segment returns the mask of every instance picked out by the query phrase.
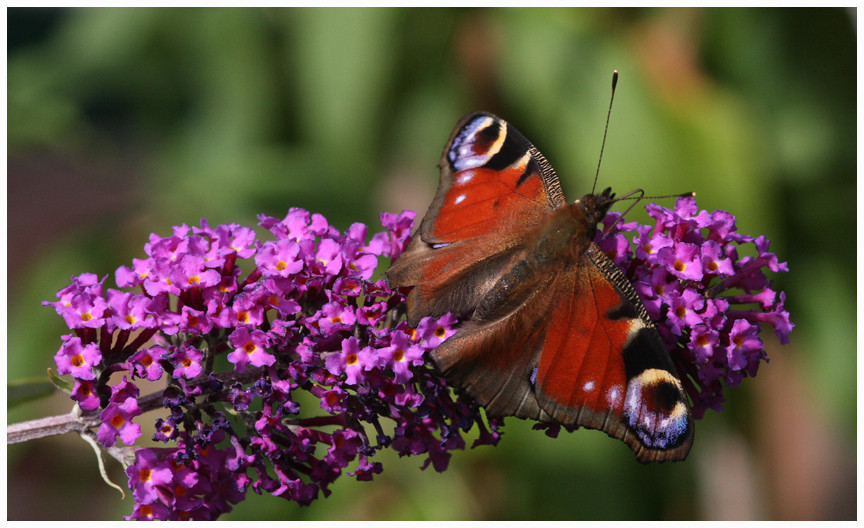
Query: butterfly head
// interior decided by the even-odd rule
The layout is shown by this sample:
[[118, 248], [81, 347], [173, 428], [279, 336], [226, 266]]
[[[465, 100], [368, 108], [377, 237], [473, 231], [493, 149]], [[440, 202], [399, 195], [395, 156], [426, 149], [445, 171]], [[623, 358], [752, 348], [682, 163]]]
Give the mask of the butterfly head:
[[591, 224], [595, 225], [603, 220], [608, 212], [611, 206], [615, 201], [615, 195], [609, 187], [598, 194], [591, 194], [585, 195], [582, 199], [577, 202], [584, 208], [586, 216]]

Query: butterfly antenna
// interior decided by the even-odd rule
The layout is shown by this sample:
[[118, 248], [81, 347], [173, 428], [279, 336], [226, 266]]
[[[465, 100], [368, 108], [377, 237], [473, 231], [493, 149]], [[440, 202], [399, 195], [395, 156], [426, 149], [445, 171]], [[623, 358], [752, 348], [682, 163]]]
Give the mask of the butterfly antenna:
[[594, 184], [592, 188], [592, 194], [594, 194], [596, 190], [596, 185], [599, 175], [600, 165], [602, 161], [603, 154], [605, 147], [605, 143], [608, 131], [611, 114], [612, 105], [618, 80], [618, 71], [614, 69], [612, 80], [612, 90], [609, 107], [607, 112], [607, 116], [601, 148], [600, 155], [598, 162], [597, 171], [596, 169]]
[[[637, 189], [614, 199], [615, 202], [626, 200], [634, 200], [638, 203], [639, 200], [654, 200], [672, 198], [688, 198], [697, 196], [695, 192], [688, 192], [677, 194], [650, 196], [644, 196], [644, 191], [641, 189]], [[632, 195], [639, 194], [639, 196], [634, 196]]]

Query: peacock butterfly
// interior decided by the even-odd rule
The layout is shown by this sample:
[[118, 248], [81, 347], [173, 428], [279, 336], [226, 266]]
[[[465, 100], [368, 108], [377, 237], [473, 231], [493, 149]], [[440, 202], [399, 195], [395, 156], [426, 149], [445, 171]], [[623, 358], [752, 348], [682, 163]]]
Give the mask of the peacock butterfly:
[[491, 416], [508, 416], [598, 429], [628, 444], [640, 462], [684, 460], [692, 444], [694, 432], [691, 411], [679, 377], [652, 321], [629, 280], [592, 239], [615, 198], [610, 188], [567, 204], [557, 175], [543, 154], [510, 124], [491, 113], [477, 112], [464, 117], [456, 126], [439, 161], [440, 177], [437, 193], [405, 252], [390, 267], [386, 274], [391, 287], [413, 287], [406, 297], [408, 323], [414, 326], [423, 318], [451, 312], [469, 317], [457, 333], [432, 352], [433, 359], [451, 384], [474, 397]]

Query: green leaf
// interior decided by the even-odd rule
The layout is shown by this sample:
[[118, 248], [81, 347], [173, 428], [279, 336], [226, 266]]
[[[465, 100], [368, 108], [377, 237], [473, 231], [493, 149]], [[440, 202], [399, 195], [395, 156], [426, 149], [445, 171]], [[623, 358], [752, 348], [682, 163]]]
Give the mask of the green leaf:
[[74, 387], [73, 383], [66, 380], [53, 373], [52, 369], [48, 368], [47, 371], [50, 380], [53, 385], [58, 389], [67, 393], [71, 393]]

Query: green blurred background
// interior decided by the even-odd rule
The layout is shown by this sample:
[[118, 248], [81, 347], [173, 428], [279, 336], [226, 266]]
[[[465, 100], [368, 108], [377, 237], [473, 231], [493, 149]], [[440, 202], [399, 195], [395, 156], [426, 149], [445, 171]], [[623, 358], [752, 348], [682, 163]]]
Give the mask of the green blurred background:
[[[436, 161], [455, 122], [469, 111], [485, 108], [514, 123], [555, 165], [571, 201], [588, 191], [597, 160], [614, 68], [621, 76], [599, 184], [623, 192], [642, 187], [650, 195], [695, 190], [700, 207], [734, 212], [741, 232], [766, 235], [792, 272], [774, 277], [796, 324], [789, 346], [779, 347], [771, 331], [764, 335], [771, 362], [729, 394], [723, 413], [709, 412], [698, 424], [694, 447], [686, 463], [641, 466], [623, 444], [591, 430], [550, 439], [520, 420], [509, 419], [500, 445], [455, 453], [448, 472], [420, 471], [421, 459], [382, 454], [386, 471], [369, 484], [342, 477], [330, 496], [306, 508], [251, 493], [227, 519], [442, 519], [854, 519], [856, 514], [856, 437], [855, 244], [851, 243], [856, 205], [856, 13], [855, 9], [177, 9], [7, 9], [8, 51], [8, 368], [7, 381], [45, 375], [64, 329], [61, 319], [40, 304], [82, 271], [108, 274], [142, 254], [149, 233], [169, 234], [171, 225], [233, 222], [254, 225], [257, 212], [282, 217], [292, 205], [321, 213], [342, 230], [358, 220], [376, 227], [378, 212], [411, 208], [422, 215], [437, 185]], [[13, 519], [115, 519], [131, 511], [131, 503], [100, 482], [92, 451], [74, 435], [8, 447], [8, 518]], [[59, 395], [8, 410], [9, 423], [69, 411], [69, 400]], [[126, 483], [118, 467], [111, 465], [116, 481]]]

